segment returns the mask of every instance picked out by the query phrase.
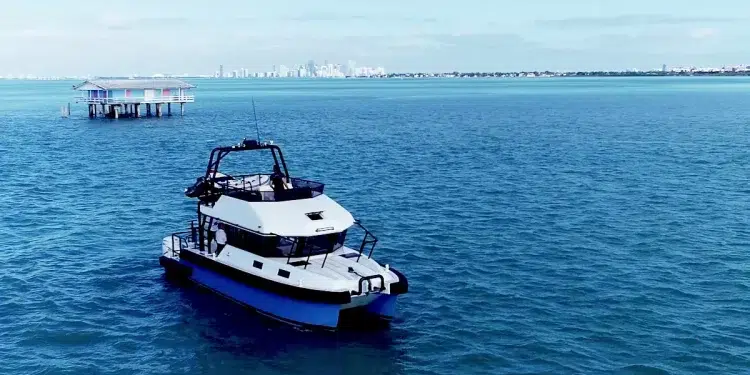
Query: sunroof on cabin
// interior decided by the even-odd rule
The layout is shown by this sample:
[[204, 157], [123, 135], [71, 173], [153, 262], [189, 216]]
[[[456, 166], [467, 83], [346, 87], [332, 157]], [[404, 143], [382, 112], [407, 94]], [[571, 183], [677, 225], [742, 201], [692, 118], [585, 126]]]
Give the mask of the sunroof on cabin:
[[310, 212], [305, 215], [312, 220], [322, 220], [321, 212]]

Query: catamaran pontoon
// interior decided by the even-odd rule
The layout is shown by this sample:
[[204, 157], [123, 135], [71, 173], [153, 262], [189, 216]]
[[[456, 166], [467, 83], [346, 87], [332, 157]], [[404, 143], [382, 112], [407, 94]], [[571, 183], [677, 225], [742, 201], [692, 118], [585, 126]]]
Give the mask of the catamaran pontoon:
[[[244, 139], [240, 144], [212, 149], [206, 172], [185, 193], [188, 197], [198, 198], [197, 222], [191, 222], [191, 230], [164, 237], [160, 263], [168, 273], [184, 277], [273, 318], [300, 325], [337, 328], [343, 315], [363, 314], [388, 320], [394, 316], [397, 296], [407, 292], [408, 282], [402, 274], [388, 265], [383, 265], [370, 258], [378, 239], [363, 227], [348, 211], [324, 194], [322, 183], [290, 177], [281, 149], [276, 145]], [[274, 163], [274, 173], [233, 176], [219, 172], [219, 164], [228, 154], [249, 150], [270, 150]], [[364, 238], [353, 247], [346, 246], [347, 234], [358, 229], [363, 232]]]

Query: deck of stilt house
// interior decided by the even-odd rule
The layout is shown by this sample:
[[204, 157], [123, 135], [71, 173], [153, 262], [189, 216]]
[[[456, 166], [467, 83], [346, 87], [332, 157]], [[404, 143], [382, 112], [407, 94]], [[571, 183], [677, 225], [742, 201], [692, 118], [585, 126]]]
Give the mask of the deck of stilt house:
[[[184, 115], [184, 104], [194, 102], [194, 96], [187, 94], [189, 90], [196, 87], [184, 81], [173, 79], [95, 79], [86, 81], [72, 88], [80, 93], [75, 102], [88, 104], [88, 114], [91, 119], [100, 116], [110, 118], [153, 116], [159, 117], [172, 115], [172, 105], [180, 104], [180, 115]], [[166, 104], [166, 115], [164, 112]]]

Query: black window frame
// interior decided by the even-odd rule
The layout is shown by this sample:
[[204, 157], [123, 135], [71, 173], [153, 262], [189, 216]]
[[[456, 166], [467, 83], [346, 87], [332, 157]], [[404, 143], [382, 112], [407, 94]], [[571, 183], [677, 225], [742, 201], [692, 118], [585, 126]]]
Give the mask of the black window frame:
[[305, 257], [309, 256], [322, 255], [336, 251], [345, 245], [347, 230], [339, 232], [307, 237], [297, 237], [275, 236], [264, 235], [244, 229], [234, 225], [223, 222], [223, 228], [227, 236], [227, 244], [244, 251], [260, 256], [268, 258], [289, 258], [291, 253], [291, 257]]

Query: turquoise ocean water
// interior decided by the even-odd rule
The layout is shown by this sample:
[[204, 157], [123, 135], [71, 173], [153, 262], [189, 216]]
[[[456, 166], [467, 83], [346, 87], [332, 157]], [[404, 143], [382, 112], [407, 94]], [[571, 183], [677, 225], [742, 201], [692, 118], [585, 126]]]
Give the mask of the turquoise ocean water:
[[[71, 100], [73, 82], [0, 81], [0, 240], [0, 374], [8, 374], [552, 374], [738, 374], [750, 367], [750, 80], [741, 78], [613, 78], [607, 79], [443, 80], [195, 80], [197, 103], [188, 106], [185, 118], [88, 120], [85, 107], [73, 104], [73, 117], [60, 119], [60, 107]], [[400, 300], [399, 315], [388, 331], [311, 334], [268, 321], [200, 289], [176, 285], [165, 280], [158, 262], [162, 237], [184, 228], [194, 215], [194, 204], [181, 193], [203, 170], [211, 148], [255, 136], [250, 98], [255, 99], [262, 138], [282, 144], [293, 175], [325, 181], [327, 191], [381, 238], [375, 256], [407, 274], [411, 291]], [[269, 168], [250, 159], [238, 169]]]

